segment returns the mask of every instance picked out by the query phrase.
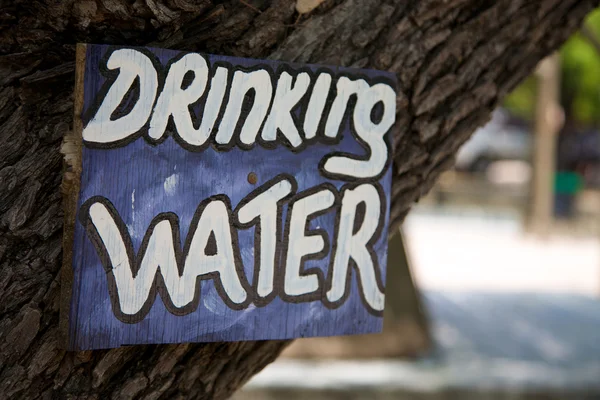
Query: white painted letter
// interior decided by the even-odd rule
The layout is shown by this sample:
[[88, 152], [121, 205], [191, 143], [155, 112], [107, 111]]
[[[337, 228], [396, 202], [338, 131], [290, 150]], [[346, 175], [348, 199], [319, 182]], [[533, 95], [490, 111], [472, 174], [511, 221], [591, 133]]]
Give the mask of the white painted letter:
[[[327, 159], [323, 167], [329, 173], [359, 178], [368, 178], [376, 176], [383, 171], [390, 155], [384, 139], [385, 135], [395, 121], [396, 107], [396, 98], [394, 90], [387, 84], [380, 83], [370, 87], [365, 83], [350, 82], [342, 77], [338, 83], [338, 89], [343, 79], [347, 82], [341, 85], [347, 103], [348, 87], [353, 91], [357, 89], [357, 100], [353, 115], [353, 123], [356, 133], [366, 144], [369, 148], [369, 158], [365, 160], [357, 160], [342, 156], [334, 156]], [[383, 115], [380, 122], [376, 124], [371, 120], [371, 111], [378, 102], [383, 102]], [[332, 118], [334, 107], [327, 124], [326, 134], [337, 132], [337, 125], [332, 124], [338, 119], [338, 108], [335, 101], [336, 113]]]
[[217, 144], [227, 144], [231, 141], [235, 128], [240, 117], [241, 111], [245, 96], [250, 90], [254, 90], [255, 93], [252, 107], [245, 120], [240, 135], [241, 142], [248, 145], [254, 143], [261, 125], [267, 113], [270, 103], [273, 89], [270, 75], [267, 71], [262, 69], [250, 72], [237, 71], [235, 72], [231, 86], [229, 97], [225, 112], [222, 118], [216, 138]]
[[[98, 202], [91, 205], [89, 212], [90, 219], [102, 241], [110, 260], [111, 272], [114, 278], [121, 312], [127, 315], [134, 315], [138, 313], [149, 298], [149, 294], [159, 266], [166, 283], [175, 280], [180, 280], [177, 265], [173, 243], [171, 222], [167, 220], [162, 220], [152, 228], [147, 247], [142, 259], [140, 267], [135, 276], [132, 271], [132, 267], [123, 238], [112, 215], [103, 203]], [[172, 303], [177, 307], [182, 307], [192, 301], [194, 287], [185, 287], [186, 282], [182, 280], [180, 288], [167, 287]], [[158, 243], [162, 245], [160, 249], [156, 248]], [[189, 293], [188, 297], [182, 296]]]
[[[207, 140], [208, 136], [203, 134], [194, 128], [188, 106], [198, 100], [204, 92], [208, 79], [208, 66], [205, 59], [198, 53], [189, 53], [171, 65], [162, 91], [159, 97], [151, 119], [148, 136], [156, 140], [162, 137], [168, 124], [169, 117], [172, 115], [178, 134], [183, 140], [191, 145], [200, 146]], [[182, 85], [184, 77], [189, 72], [193, 72], [194, 76], [190, 84], [184, 89]]]
[[[222, 200], [212, 200], [204, 209], [197, 225], [185, 262], [186, 269], [190, 264], [193, 276], [200, 276], [214, 272], [218, 273], [222, 284], [227, 296], [233, 303], [240, 304], [246, 300], [247, 294], [236, 271], [233, 243], [230, 228], [232, 223], [227, 205]], [[214, 235], [217, 250], [215, 255], [205, 255], [205, 249], [212, 231]]]
[[[160, 220], [150, 228], [144, 241], [148, 244], [141, 249], [141, 257], [135, 257], [132, 248], [128, 253], [124, 239], [113, 216], [102, 202], [93, 203], [89, 209], [89, 217], [97, 232], [109, 258], [110, 272], [114, 278], [120, 310], [124, 315], [137, 315], [149, 299], [149, 294], [157, 273], [161, 274], [170, 300], [174, 307], [179, 308], [185, 307], [193, 301], [197, 290], [197, 277], [216, 272], [229, 299], [235, 303], [243, 303], [248, 295], [241, 283], [236, 271], [230, 227], [229, 215], [226, 204], [219, 200], [214, 200], [207, 205], [199, 219], [196, 230], [192, 225], [189, 235], [193, 235], [188, 253], [185, 257], [182, 275], [179, 274], [176, 246], [180, 243], [174, 243], [173, 228], [171, 221], [167, 219]], [[205, 249], [211, 232], [214, 232], [218, 252], [214, 255], [205, 255]], [[139, 269], [135, 268], [136, 259], [140, 260]]]
[[325, 248], [325, 243], [321, 234], [306, 235], [305, 228], [308, 217], [317, 212], [325, 210], [333, 205], [335, 200], [335, 195], [328, 189], [324, 189], [299, 199], [293, 203], [288, 210], [291, 215], [289, 222], [288, 245], [286, 260], [286, 265], [284, 283], [284, 291], [287, 296], [297, 296], [311, 293], [319, 289], [319, 282], [317, 274], [301, 275], [302, 257], [320, 252]]
[[211, 81], [210, 88], [201, 119], [201, 124], [198, 131], [198, 136], [204, 138], [208, 138], [212, 132], [220, 110], [224, 97], [227, 85], [228, 69], [223, 67], [218, 67]]
[[[257, 292], [259, 296], [264, 297], [268, 296], [273, 290], [274, 277], [278, 227], [279, 222], [278, 207], [277, 203], [290, 194], [292, 190], [292, 185], [289, 180], [283, 179], [242, 206], [238, 211], [237, 217], [240, 223], [247, 224], [252, 222], [261, 224], [254, 229], [260, 229], [260, 257], [259, 261], [255, 259], [255, 264], [259, 264], [259, 270], [254, 272], [259, 276], [254, 278], [257, 283]], [[259, 257], [256, 253], [254, 257]]]
[[[332, 268], [328, 273], [333, 274], [330, 287], [327, 293], [327, 299], [331, 302], [335, 302], [341, 299], [345, 293], [346, 287], [346, 280], [350, 259], [353, 259], [358, 269], [364, 298], [369, 306], [374, 310], [381, 312], [384, 308], [384, 295], [378, 287], [375, 270], [377, 266], [373, 261], [371, 254], [368, 248], [369, 242], [375, 233], [380, 222], [381, 200], [378, 192], [372, 184], [363, 184], [353, 189], [344, 191], [342, 202], [337, 238], [337, 245]], [[362, 224], [359, 230], [353, 234], [354, 225], [357, 207], [362, 201], [365, 205], [365, 212]]]
[[326, 122], [325, 130], [325, 134], [327, 137], [334, 138], [338, 135], [340, 126], [345, 114], [349, 99], [354, 94], [358, 95], [369, 86], [365, 80], [361, 79], [353, 81], [346, 77], [340, 77], [336, 86], [336, 94]]
[[318, 126], [321, 120], [331, 85], [332, 79], [331, 75], [327, 73], [321, 73], [318, 77], [313, 89], [307, 108], [304, 121], [304, 131], [306, 139], [310, 139], [315, 137], [317, 132]]
[[[91, 119], [83, 130], [83, 139], [87, 142], [101, 144], [114, 142], [124, 139], [140, 130], [145, 124], [151, 114], [158, 86], [158, 80], [157, 73], [150, 59], [142, 53], [133, 49], [118, 49], [111, 54], [107, 64], [109, 70], [119, 69], [119, 75], [108, 91], [95, 116]], [[137, 77], [139, 80], [139, 96], [133, 108], [128, 114], [112, 121], [111, 116], [119, 105]]]
[[310, 78], [309, 74], [304, 72], [297, 75], [295, 82], [292, 89], [292, 82], [293, 78], [288, 72], [282, 72], [279, 77], [272, 107], [261, 134], [264, 141], [275, 141], [277, 138], [277, 131], [280, 130], [293, 147], [298, 147], [302, 144], [302, 140], [299, 134], [291, 114], [291, 111], [304, 95], [310, 83]]

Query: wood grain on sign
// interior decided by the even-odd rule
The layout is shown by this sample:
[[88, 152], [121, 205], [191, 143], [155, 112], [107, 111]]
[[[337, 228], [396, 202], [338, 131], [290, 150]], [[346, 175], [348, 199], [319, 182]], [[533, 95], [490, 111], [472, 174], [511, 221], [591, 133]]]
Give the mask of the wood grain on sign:
[[384, 301], [392, 158], [389, 132], [396, 119], [395, 75], [378, 71], [283, 63], [147, 48], [84, 45], [78, 47], [74, 129], [63, 144], [67, 167], [64, 179], [65, 227], [62, 318], [68, 348], [82, 350], [114, 347], [131, 344], [253, 340], [371, 333], [381, 331]]

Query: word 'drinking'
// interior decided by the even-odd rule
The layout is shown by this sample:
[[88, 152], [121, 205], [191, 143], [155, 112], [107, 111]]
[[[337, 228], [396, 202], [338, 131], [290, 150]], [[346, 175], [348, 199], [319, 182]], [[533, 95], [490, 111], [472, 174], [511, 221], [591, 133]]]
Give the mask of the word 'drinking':
[[[389, 161], [389, 152], [384, 137], [395, 121], [396, 99], [394, 88], [386, 83], [369, 83], [366, 79], [337, 76], [325, 71], [316, 74], [281, 70], [276, 74], [267, 66], [245, 70], [221, 63], [210, 66], [203, 54], [187, 53], [170, 63], [167, 70], [143, 52], [133, 49], [118, 49], [111, 53], [105, 65], [107, 71], [119, 71], [107, 91], [99, 96], [91, 118], [83, 130], [83, 139], [89, 147], [107, 147], [123, 145], [136, 138], [142, 131], [149, 142], [158, 142], [164, 139], [169, 121], [173, 120], [177, 141], [190, 150], [203, 150], [211, 141], [217, 149], [228, 149], [235, 145], [247, 150], [257, 142], [266, 147], [274, 146], [281, 141], [296, 152], [313, 140], [337, 141], [345, 116], [351, 114], [351, 131], [368, 151], [366, 156], [346, 154], [330, 154], [323, 159], [323, 173], [333, 177], [370, 178], [380, 175]], [[138, 86], [137, 100], [130, 109], [121, 106], [125, 103], [132, 104], [132, 87]], [[294, 109], [302, 102], [304, 104], [300, 123]], [[353, 110], [346, 111], [353, 95], [356, 99]], [[378, 118], [373, 118], [374, 111], [379, 109]], [[201, 111], [193, 111], [197, 105]]]

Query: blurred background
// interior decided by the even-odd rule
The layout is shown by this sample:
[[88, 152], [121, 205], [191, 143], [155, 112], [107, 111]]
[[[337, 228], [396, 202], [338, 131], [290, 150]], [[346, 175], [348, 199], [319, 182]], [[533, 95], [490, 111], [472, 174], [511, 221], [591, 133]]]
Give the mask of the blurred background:
[[488, 124], [476, 132], [457, 154], [456, 167], [442, 176], [435, 188], [413, 208], [402, 228], [390, 242], [384, 333], [378, 335], [297, 340], [283, 355], [249, 383], [235, 399], [557, 399], [600, 398], [600, 11], [596, 11], [558, 53], [550, 57], [498, 107]]

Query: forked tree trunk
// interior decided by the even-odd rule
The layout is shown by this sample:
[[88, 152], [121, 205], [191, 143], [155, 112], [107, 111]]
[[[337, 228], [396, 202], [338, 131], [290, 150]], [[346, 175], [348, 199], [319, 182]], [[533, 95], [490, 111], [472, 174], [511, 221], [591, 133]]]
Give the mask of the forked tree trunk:
[[0, 1], [0, 398], [45, 398], [225, 398], [267, 364], [275, 359], [287, 342], [279, 341], [126, 347], [107, 351], [67, 353], [58, 347], [59, 270], [61, 265], [61, 138], [71, 128], [75, 42], [158, 46], [221, 54], [383, 69], [399, 74], [398, 116], [394, 134], [395, 155], [392, 218], [397, 228], [413, 202], [429, 190], [438, 175], [453, 164], [453, 154], [475, 128], [485, 122], [501, 98], [534, 69], [539, 60], [558, 47], [578, 27], [586, 13], [598, 3], [594, 0], [328, 0], [310, 14], [298, 15], [293, 0], [260, 1], [160, 0], [37, 0]]

